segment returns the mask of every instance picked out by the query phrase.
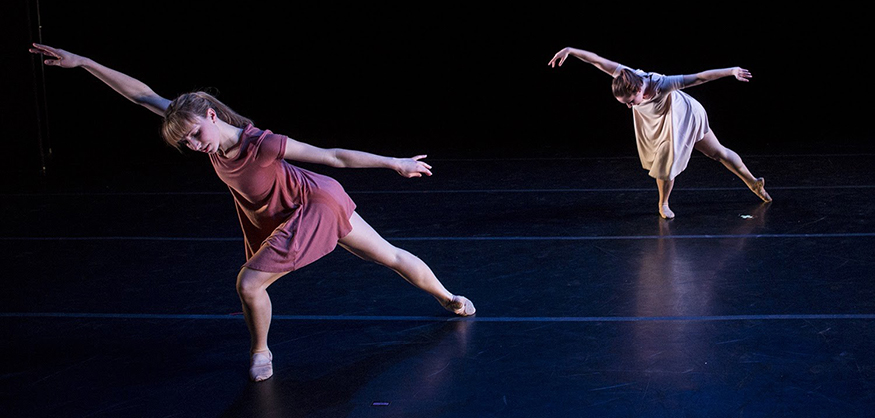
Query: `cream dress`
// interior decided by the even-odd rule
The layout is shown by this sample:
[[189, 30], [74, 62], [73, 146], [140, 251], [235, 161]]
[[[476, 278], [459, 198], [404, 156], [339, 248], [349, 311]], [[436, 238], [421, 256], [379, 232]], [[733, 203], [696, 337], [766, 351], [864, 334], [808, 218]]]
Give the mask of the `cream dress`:
[[[672, 180], [686, 168], [695, 143], [702, 139], [710, 131], [707, 115], [701, 104], [689, 95], [681, 91], [683, 87], [683, 76], [667, 76], [656, 73], [647, 73], [640, 70], [632, 70], [637, 74], [647, 78], [654, 87], [653, 97], [633, 107], [633, 118], [639, 156], [643, 168], [648, 170], [651, 177], [663, 180]], [[620, 64], [613, 74], [615, 79], [623, 69], [631, 69]]]

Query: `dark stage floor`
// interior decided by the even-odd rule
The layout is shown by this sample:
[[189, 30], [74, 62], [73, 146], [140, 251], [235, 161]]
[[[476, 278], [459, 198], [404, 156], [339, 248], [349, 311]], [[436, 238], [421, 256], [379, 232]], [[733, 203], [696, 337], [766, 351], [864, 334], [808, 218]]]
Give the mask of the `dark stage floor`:
[[276, 375], [264, 384], [247, 381], [249, 339], [233, 284], [244, 253], [231, 198], [200, 157], [186, 167], [137, 167], [110, 175], [83, 171], [39, 188], [11, 185], [3, 192], [1, 245], [6, 267], [1, 289], [3, 417], [151, 417], [870, 417], [875, 407], [875, 192], [872, 154], [785, 155], [742, 155], [754, 174], [765, 176], [774, 203], [764, 205], [721, 165], [696, 154], [671, 195], [676, 220], [662, 221], [656, 214], [656, 188], [634, 156], [567, 159], [431, 159], [435, 176], [411, 181], [386, 171], [316, 169], [340, 179], [358, 205], [358, 212], [390, 241], [424, 259], [451, 291], [470, 297], [479, 309], [476, 318], [458, 320], [386, 268], [361, 261], [341, 249], [270, 287], [275, 315], [270, 336]]

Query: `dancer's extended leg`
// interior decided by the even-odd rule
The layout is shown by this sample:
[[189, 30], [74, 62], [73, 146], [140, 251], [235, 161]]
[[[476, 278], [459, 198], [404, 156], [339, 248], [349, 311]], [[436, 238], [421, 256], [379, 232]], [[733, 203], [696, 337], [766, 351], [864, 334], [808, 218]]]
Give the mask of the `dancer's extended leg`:
[[237, 277], [237, 291], [242, 303], [244, 317], [251, 336], [250, 363], [250, 378], [255, 382], [269, 379], [273, 375], [272, 364], [272, 354], [268, 348], [267, 337], [272, 315], [271, 302], [266, 288], [286, 273], [272, 273], [249, 269], [243, 267]]
[[427, 265], [419, 258], [405, 250], [395, 247], [384, 239], [365, 221], [358, 214], [354, 212], [350, 219], [353, 229], [348, 235], [339, 241], [339, 245], [363, 259], [375, 262], [390, 268], [400, 275], [411, 284], [435, 297], [445, 308], [461, 316], [473, 315], [475, 311], [473, 304], [466, 298], [450, 293], [442, 284]]
[[752, 191], [765, 202], [771, 202], [771, 198], [764, 188], [764, 178], [755, 178], [750, 172], [738, 154], [722, 145], [718, 140], [712, 130], [701, 140], [695, 144], [695, 148], [707, 156], [722, 163], [728, 169], [741, 179], [742, 179], [747, 186]]

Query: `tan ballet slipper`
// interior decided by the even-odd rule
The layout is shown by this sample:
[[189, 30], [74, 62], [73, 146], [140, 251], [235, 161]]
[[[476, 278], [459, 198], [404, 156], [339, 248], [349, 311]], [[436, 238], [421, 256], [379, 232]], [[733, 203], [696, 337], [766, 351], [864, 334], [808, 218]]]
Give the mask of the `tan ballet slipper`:
[[674, 212], [670, 210], [669, 206], [667, 205], [661, 205], [659, 211], [660, 216], [664, 219], [673, 219], [675, 216]]
[[476, 310], [472, 302], [468, 299], [463, 296], [454, 295], [448, 303], [444, 305], [445, 309], [457, 315], [464, 316], [470, 316], [475, 314]]
[[251, 381], [260, 382], [268, 379], [273, 375], [272, 360], [272, 353], [268, 350], [264, 351], [260, 351], [251, 353], [251, 359], [249, 372]]
[[748, 185], [749, 189], [753, 192], [765, 202], [770, 202], [773, 200], [768, 193], [764, 188], [764, 178], [761, 177], [756, 179], [753, 185]]

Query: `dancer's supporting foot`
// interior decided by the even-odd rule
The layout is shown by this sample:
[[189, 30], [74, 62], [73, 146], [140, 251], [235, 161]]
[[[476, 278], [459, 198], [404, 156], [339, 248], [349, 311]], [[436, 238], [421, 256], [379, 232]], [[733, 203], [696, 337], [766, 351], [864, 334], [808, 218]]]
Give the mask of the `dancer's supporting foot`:
[[268, 350], [264, 351], [260, 351], [251, 353], [251, 360], [249, 374], [250, 372], [250, 379], [255, 382], [260, 382], [268, 379], [273, 375], [272, 360], [272, 353]]
[[451, 312], [461, 316], [470, 316], [475, 314], [476, 310], [472, 302], [468, 299], [463, 296], [454, 295], [450, 301], [444, 304], [444, 308]]
[[656, 181], [659, 194], [659, 213], [662, 218], [667, 219], [673, 219], [675, 216], [674, 212], [669, 209], [669, 197], [673, 188], [673, 180], [669, 180], [657, 179]]
[[664, 219], [673, 219], [675, 216], [674, 212], [670, 209], [667, 203], [665, 204], [660, 205], [659, 212], [660, 216]]
[[770, 202], [773, 200], [768, 193], [764, 188], [764, 178], [760, 177], [755, 179], [755, 182], [747, 185], [751, 191], [752, 191], [765, 202]]

